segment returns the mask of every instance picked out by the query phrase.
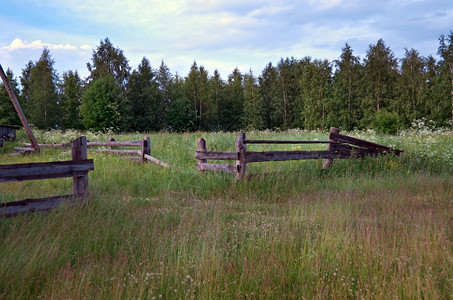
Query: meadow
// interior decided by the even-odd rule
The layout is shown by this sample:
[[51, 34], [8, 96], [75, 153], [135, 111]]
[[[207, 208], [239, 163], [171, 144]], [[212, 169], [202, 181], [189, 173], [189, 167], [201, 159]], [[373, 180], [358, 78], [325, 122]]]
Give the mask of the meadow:
[[[85, 202], [72, 206], [62, 206], [48, 213], [0, 220], [0, 299], [267, 299], [396, 299], [451, 299], [453, 295], [453, 131], [416, 126], [397, 135], [380, 135], [372, 131], [353, 131], [346, 134], [406, 151], [400, 156], [391, 155], [355, 160], [334, 160], [330, 169], [322, 170], [322, 160], [259, 163], [248, 165], [247, 174], [255, 174], [246, 180], [236, 181], [232, 174], [208, 172], [202, 174], [195, 169], [196, 137], [205, 137], [208, 150], [233, 151], [236, 133], [151, 133], [151, 155], [171, 165], [170, 170], [151, 163], [140, 164], [109, 155], [91, 152], [88, 156], [94, 159], [95, 169], [89, 176], [90, 195]], [[0, 184], [0, 201], [5, 202], [71, 193], [72, 179], [53, 179]], [[39, 155], [9, 156], [14, 147], [28, 141], [25, 132], [19, 131], [17, 141], [0, 149], [0, 164], [66, 160], [70, 159], [70, 151], [46, 150]], [[328, 140], [328, 131], [291, 130], [282, 132], [266, 131], [247, 132], [247, 137], [255, 139]], [[69, 131], [34, 131], [39, 143], [66, 142], [83, 134], [92, 141], [107, 141], [111, 134]], [[248, 145], [249, 150], [322, 150], [326, 145]], [[112, 134], [117, 141], [143, 138], [144, 134]]]

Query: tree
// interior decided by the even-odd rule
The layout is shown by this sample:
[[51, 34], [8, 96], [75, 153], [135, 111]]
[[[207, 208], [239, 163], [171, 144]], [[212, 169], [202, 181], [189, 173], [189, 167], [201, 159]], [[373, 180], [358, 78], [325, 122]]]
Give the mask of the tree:
[[160, 93], [156, 76], [150, 64], [149, 60], [144, 57], [143, 58], [137, 69], [132, 72], [127, 87], [127, 96], [131, 105], [131, 112], [133, 117], [131, 123], [131, 129], [135, 131], [157, 131], [163, 129], [165, 125], [162, 121], [162, 116], [164, 107], [161, 106], [161, 93]]
[[243, 77], [239, 70], [236, 67], [229, 76], [228, 81], [225, 87], [225, 91], [227, 96], [223, 98], [221, 103], [219, 103], [220, 129], [226, 131], [236, 131], [242, 128], [242, 117], [244, 97]]
[[365, 94], [362, 103], [362, 108], [364, 111], [364, 117], [362, 120], [362, 125], [365, 126], [370, 125], [374, 118], [374, 114], [383, 108], [390, 107], [395, 97], [396, 80], [398, 73], [397, 66], [397, 62], [392, 51], [387, 47], [382, 39], [379, 39], [376, 45], [370, 45], [364, 63], [365, 63], [364, 68], [363, 85], [365, 88]]
[[29, 116], [28, 111], [28, 103], [30, 102], [31, 92], [31, 71], [34, 66], [34, 65], [33, 61], [29, 61], [26, 65], [24, 69], [22, 69], [22, 75], [20, 78], [21, 88], [22, 86], [21, 93], [21, 101], [22, 99], [21, 107], [23, 111], [26, 116]]
[[451, 30], [449, 35], [446, 37], [442, 34], [439, 39], [440, 44], [438, 49], [438, 53], [442, 59], [440, 63], [443, 68], [443, 72], [449, 74], [451, 84], [450, 88], [451, 112], [451, 117], [453, 120], [453, 30]]
[[212, 108], [213, 116], [212, 125], [212, 129], [216, 131], [221, 130], [220, 123], [221, 104], [224, 100], [225, 92], [225, 84], [221, 77], [219, 72], [215, 69], [213, 76], [211, 76], [209, 80], [210, 96], [210, 101]]
[[297, 98], [300, 91], [299, 85], [297, 81], [296, 75], [296, 71], [298, 62], [295, 58], [291, 57], [292, 58], [281, 59], [277, 66], [278, 75], [277, 84], [278, 96], [276, 100], [279, 104], [277, 106], [279, 109], [277, 113], [281, 115], [279, 119], [283, 120], [281, 125], [282, 129], [288, 129], [293, 125], [294, 121], [294, 106]]
[[116, 82], [112, 76], [108, 75], [98, 79], [91, 83], [82, 98], [82, 102], [80, 110], [80, 114], [82, 118], [82, 122], [86, 129], [99, 131], [109, 129], [111, 128], [115, 130], [127, 130], [129, 123], [129, 105], [121, 87]]
[[359, 57], [353, 55], [353, 51], [350, 45], [346, 43], [338, 60], [334, 61], [336, 68], [333, 79], [333, 107], [331, 108], [330, 123], [336, 127], [341, 127], [347, 130], [350, 130], [358, 126], [359, 114], [360, 108], [359, 103], [360, 91], [359, 87], [362, 74], [362, 66]]
[[87, 63], [87, 67], [90, 72], [91, 73], [89, 77], [92, 81], [111, 75], [119, 86], [125, 89], [130, 75], [130, 69], [128, 61], [124, 55], [123, 50], [114, 47], [108, 38], [104, 38], [106, 39], [100, 41], [100, 45], [97, 47], [96, 51], [93, 50], [92, 60], [92, 64]]
[[264, 123], [262, 111], [262, 98], [259, 93], [258, 88], [257, 81], [250, 69], [249, 73], [244, 75], [244, 83], [245, 87], [244, 102], [243, 123], [247, 129], [255, 129], [260, 130], [264, 128]]
[[196, 117], [197, 122], [196, 122], [198, 130], [211, 130], [213, 125], [213, 111], [209, 102], [210, 98], [209, 97], [208, 72], [202, 67], [204, 66], [198, 67], [195, 60], [191, 67], [188, 75], [185, 80], [185, 94], [186, 98], [190, 100], [192, 104]]
[[[3, 82], [0, 82], [0, 124], [13, 125], [21, 125], [21, 122], [15, 109], [10, 98], [5, 86], [4, 86]], [[7, 77], [10, 85], [19, 102], [20, 101], [18, 84], [14, 76], [12, 71], [8, 68], [6, 72]]]
[[423, 97], [423, 95], [426, 91], [426, 78], [425, 73], [426, 59], [420, 56], [418, 51], [414, 49], [409, 50], [405, 48], [405, 57], [401, 61], [401, 73], [398, 77], [398, 82], [397, 87], [398, 95], [396, 100], [391, 107], [393, 111], [397, 113], [400, 117], [400, 122], [406, 126], [410, 125], [413, 120], [423, 117], [420, 113], [420, 102]]
[[59, 111], [57, 87], [58, 77], [53, 67], [54, 61], [52, 58], [48, 49], [44, 48], [40, 58], [27, 72], [29, 71], [29, 82], [24, 78], [24, 82], [29, 90], [26, 90], [25, 96], [30, 98], [26, 102], [29, 122], [42, 129], [57, 128], [59, 121]]
[[192, 107], [191, 101], [186, 98], [180, 98], [171, 102], [168, 112], [166, 116], [167, 122], [170, 130], [177, 132], [183, 132], [192, 131], [196, 129], [195, 119], [196, 119], [195, 113]]
[[304, 128], [310, 129], [314, 129], [326, 127], [327, 123], [327, 117], [328, 113], [327, 109], [332, 98], [331, 83], [332, 79], [331, 76], [332, 70], [330, 62], [327, 60], [319, 60], [315, 59], [313, 62], [305, 66], [303, 74], [300, 80], [301, 92], [301, 96], [303, 97], [304, 105], [304, 113], [305, 117]]
[[61, 110], [62, 114], [61, 119], [61, 125], [60, 123], [62, 129], [81, 129], [82, 125], [80, 117], [80, 107], [84, 86], [84, 82], [80, 77], [77, 71], [70, 71], [63, 73], [63, 81], [60, 86], [61, 91], [60, 102]]
[[263, 116], [265, 124], [265, 128], [274, 129], [280, 127], [283, 121], [279, 113], [280, 107], [279, 109], [277, 101], [278, 93], [277, 84], [278, 72], [276, 68], [270, 62], [262, 72], [258, 79], [259, 83], [259, 91], [261, 96], [263, 100]]

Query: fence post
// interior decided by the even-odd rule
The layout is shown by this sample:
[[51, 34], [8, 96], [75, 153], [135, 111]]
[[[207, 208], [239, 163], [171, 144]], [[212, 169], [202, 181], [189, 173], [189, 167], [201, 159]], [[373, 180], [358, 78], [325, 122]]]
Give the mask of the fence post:
[[[82, 136], [70, 142], [71, 143], [72, 160], [87, 160], [87, 140], [85, 136]], [[83, 194], [88, 192], [88, 171], [86, 175], [78, 177], [73, 177], [73, 194]]]
[[[112, 137], [109, 137], [109, 142], [113, 142], [116, 140]], [[108, 149], [111, 150], [113, 149], [113, 146], [108, 146]]]
[[243, 141], [247, 138], [245, 133], [242, 133], [236, 137], [236, 151], [238, 154], [238, 160], [236, 161], [237, 171], [237, 179], [239, 180], [243, 179], [246, 171], [246, 160], [245, 162], [246, 154], [246, 145]]
[[141, 152], [141, 160], [142, 162], [146, 162], [145, 154], [150, 155], [150, 138], [145, 136], [143, 140], [142, 139]]
[[[197, 138], [197, 150], [199, 151], [206, 152], [206, 142], [204, 138]], [[198, 159], [198, 162], [201, 163], [207, 163], [207, 160], [205, 159]], [[204, 171], [202, 170], [199, 171], [202, 173], [204, 173]]]
[[[333, 159], [324, 159], [323, 165], [323, 169], [326, 169], [330, 167], [333, 161]], [[337, 128], [333, 127], [330, 129], [330, 133], [334, 133], [338, 134], [340, 130]], [[330, 144], [328, 144], [327, 149], [327, 151], [330, 151]], [[335, 142], [334, 140], [329, 138], [329, 142]]]

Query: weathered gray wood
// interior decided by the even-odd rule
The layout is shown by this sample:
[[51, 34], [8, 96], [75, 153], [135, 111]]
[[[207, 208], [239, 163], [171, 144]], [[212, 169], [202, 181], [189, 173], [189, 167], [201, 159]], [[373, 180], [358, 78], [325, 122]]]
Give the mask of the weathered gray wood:
[[170, 165], [151, 156], [147, 154], [146, 155], [145, 153], [144, 158], [157, 164], [167, 168], [170, 168]]
[[[197, 154], [204, 155], [205, 155], [207, 151], [206, 146], [206, 142], [204, 138], [197, 138], [197, 150], [195, 154], [195, 156], [198, 160], [198, 163], [201, 164], [207, 163], [207, 159], [205, 158], [201, 158], [197, 157]], [[202, 174], [204, 170], [199, 168], [198, 169]]]
[[7, 165], [0, 165], [0, 182], [2, 182], [32, 180], [69, 177], [74, 177], [85, 176], [89, 171], [94, 170], [94, 164], [92, 159], [87, 160], [67, 161], [56, 162], [36, 163], [15, 164]]
[[239, 171], [237, 171], [237, 167], [236, 165], [224, 164], [203, 163], [198, 162], [196, 165], [197, 169], [201, 171], [209, 170], [212, 171], [219, 171], [226, 172], [230, 173], [235, 174]]
[[146, 162], [145, 154], [146, 155], [150, 156], [150, 141], [149, 137], [145, 137], [142, 141], [141, 146], [141, 151], [140, 153], [142, 162]]
[[238, 152], [230, 152], [210, 151], [205, 152], [197, 151], [196, 150], [195, 157], [196, 159], [201, 160], [237, 160], [239, 156], [238, 157]]
[[2, 79], [5, 87], [9, 95], [15, 109], [21, 121], [28, 136], [35, 151], [39, 153], [40, 149], [36, 140], [28, 123], [26, 118], [16, 97], [16, 96], [9, 83], [9, 81], [1, 65], [0, 66], [0, 76]]
[[119, 149], [93, 149], [89, 151], [91, 152], [100, 153], [104, 153], [122, 155], [132, 155], [134, 154], [141, 155], [142, 151], [141, 150], [137, 150]]
[[280, 140], [243, 140], [244, 144], [326, 144], [333, 143], [330, 141], [298, 141]]
[[17, 147], [14, 147], [15, 150], [21, 152], [35, 152], [35, 149], [33, 148]]
[[[83, 136], [78, 138], [71, 142], [71, 151], [73, 160], [87, 160], [87, 140], [85, 136]], [[80, 177], [73, 177], [73, 194], [83, 194], [88, 192], [88, 171], [84, 176]]]
[[143, 141], [140, 140], [136, 141], [121, 141], [101, 142], [88, 142], [87, 145], [89, 147], [98, 146], [117, 147], [133, 147], [140, 146], [142, 142]]
[[[115, 142], [115, 139], [113, 137], [109, 137], [109, 143], [114, 142]], [[111, 151], [113, 148], [113, 146], [108, 146]]]
[[[329, 158], [326, 158], [323, 163], [323, 167], [321, 168], [325, 169], [329, 168], [333, 162], [333, 159]], [[338, 128], [332, 127], [330, 130], [331, 136], [334, 133], [338, 134], [340, 130]], [[327, 149], [327, 151], [330, 151], [331, 147], [331, 144], [328, 144]], [[330, 136], [329, 138], [329, 142], [336, 142]]]
[[349, 158], [349, 155], [342, 153], [336, 153], [329, 151], [277, 151], [255, 152], [246, 152], [246, 163], [258, 162], [275, 161], [301, 160], [308, 159], [331, 159], [340, 158], [345, 159]]
[[246, 144], [244, 144], [244, 140], [246, 140], [246, 133], [242, 133], [236, 137], [236, 150], [238, 154], [238, 157], [236, 161], [237, 172], [236, 176], [238, 180], [242, 180], [244, 178], [246, 171]]
[[330, 152], [338, 153], [342, 155], [349, 155], [351, 159], [352, 158], [360, 158], [366, 156], [376, 156], [383, 153], [379, 151], [380, 150], [365, 148], [357, 147], [346, 144], [339, 143], [341, 144], [332, 144], [330, 148]]
[[380, 151], [388, 152], [392, 152], [398, 155], [403, 152], [404, 152], [404, 150], [400, 150], [377, 144], [363, 140], [348, 136], [339, 134], [335, 132], [331, 132], [330, 135], [330, 139], [343, 143], [346, 143], [362, 147], [379, 150]]
[[65, 195], [61, 196], [49, 197], [37, 199], [27, 199], [19, 201], [3, 203], [0, 203], [0, 218], [14, 217], [21, 214], [34, 213], [38, 213], [48, 211], [54, 208], [62, 203], [69, 203], [74, 202], [80, 198], [80, 195]]
[[[64, 143], [48, 144], [38, 144], [40, 148], [67, 148], [71, 147], [71, 145], [69, 141], [68, 143]], [[31, 147], [32, 145], [29, 143], [23, 143], [23, 145], [27, 147]]]

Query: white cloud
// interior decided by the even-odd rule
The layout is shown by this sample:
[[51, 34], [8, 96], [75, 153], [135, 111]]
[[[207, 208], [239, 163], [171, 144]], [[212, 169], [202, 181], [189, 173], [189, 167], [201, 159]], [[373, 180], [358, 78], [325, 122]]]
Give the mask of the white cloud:
[[13, 51], [23, 49], [41, 49], [45, 47], [49, 49], [56, 50], [76, 50], [77, 48], [78, 47], [68, 44], [56, 44], [44, 43], [40, 40], [36, 40], [30, 43], [22, 40], [19, 38], [17, 38], [13, 40], [9, 46], [2, 47], [6, 50]]

